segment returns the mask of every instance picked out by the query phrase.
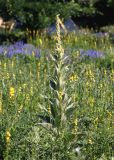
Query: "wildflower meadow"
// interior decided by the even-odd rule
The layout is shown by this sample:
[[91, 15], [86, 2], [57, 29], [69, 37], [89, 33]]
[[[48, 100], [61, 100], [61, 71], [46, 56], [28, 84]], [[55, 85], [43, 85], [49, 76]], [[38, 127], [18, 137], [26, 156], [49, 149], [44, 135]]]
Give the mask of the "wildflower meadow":
[[110, 37], [108, 33], [96, 33], [86, 30], [82, 30], [76, 34], [61, 34], [60, 29], [59, 16], [57, 16], [56, 25], [57, 33], [49, 37], [45, 35], [37, 35], [35, 40], [29, 38], [27, 43], [23, 43], [22, 41], [11, 44], [5, 44], [0, 46], [0, 160], [114, 160], [114, 45], [110, 41]]

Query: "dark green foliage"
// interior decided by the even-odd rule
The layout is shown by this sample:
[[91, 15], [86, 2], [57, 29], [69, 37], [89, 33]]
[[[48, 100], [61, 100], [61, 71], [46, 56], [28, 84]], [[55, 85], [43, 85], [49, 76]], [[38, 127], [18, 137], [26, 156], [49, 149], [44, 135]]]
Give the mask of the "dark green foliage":
[[45, 0], [47, 1], [42, 0], [38, 1], [34, 0], [33, 1], [29, 0], [16, 0], [18, 1], [12, 0], [6, 1], [1, 0], [0, 2], [0, 6], [2, 6], [0, 9], [0, 15], [6, 19], [15, 18], [20, 20], [23, 24], [25, 28], [33, 29], [44, 28], [55, 22], [55, 16], [59, 13], [62, 18], [66, 19], [71, 16], [80, 16], [84, 14], [90, 15], [93, 14], [94, 10], [92, 6], [85, 5], [85, 6], [81, 3], [72, 1], [72, 0], [67, 1], [61, 0], [62, 1], [55, 0], [57, 1], [51, 0]]

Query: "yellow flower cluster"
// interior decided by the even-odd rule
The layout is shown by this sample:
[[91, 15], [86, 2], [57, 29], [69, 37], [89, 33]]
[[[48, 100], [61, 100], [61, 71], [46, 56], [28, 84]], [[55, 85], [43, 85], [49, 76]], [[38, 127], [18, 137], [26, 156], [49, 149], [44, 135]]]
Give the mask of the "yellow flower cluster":
[[61, 101], [63, 97], [63, 95], [64, 95], [62, 91], [59, 91], [58, 94], [58, 99]]
[[86, 70], [86, 74], [87, 78], [89, 78], [91, 81], [95, 82], [95, 77], [93, 71], [89, 68], [90, 69]]
[[77, 118], [73, 120], [73, 124], [74, 126], [72, 132], [74, 134], [76, 134], [77, 130], [78, 121]]
[[114, 69], [112, 69], [110, 76], [110, 80], [113, 81], [114, 81]]
[[9, 92], [9, 97], [12, 98], [13, 98], [15, 93], [15, 89], [12, 87], [10, 87]]
[[23, 108], [23, 105], [21, 105], [18, 110], [19, 115], [20, 114]]
[[38, 80], [40, 77], [40, 62], [38, 62], [37, 67], [38, 71], [37, 74]]
[[51, 114], [51, 109], [50, 104], [47, 109], [48, 113]]
[[6, 133], [6, 143], [9, 144], [11, 139], [11, 135], [9, 130], [7, 130]]
[[88, 141], [89, 144], [93, 144], [92, 140], [90, 138]]
[[74, 74], [76, 75], [73, 75], [69, 78], [70, 82], [75, 81], [79, 80], [78, 79], [78, 75]]

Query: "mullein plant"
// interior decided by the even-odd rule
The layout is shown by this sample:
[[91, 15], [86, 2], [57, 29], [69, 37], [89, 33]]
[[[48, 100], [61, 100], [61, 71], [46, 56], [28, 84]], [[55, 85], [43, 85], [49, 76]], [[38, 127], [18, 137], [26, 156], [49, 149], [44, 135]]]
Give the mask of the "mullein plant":
[[[41, 121], [42, 119], [41, 123], [38, 123], [41, 125], [52, 133], [57, 137], [55, 138], [61, 139], [61, 137], [63, 141], [66, 140], [64, 146], [66, 145], [72, 144], [71, 139], [72, 135], [72, 131], [71, 129], [73, 124], [71, 123], [70, 122], [70, 121], [73, 117], [73, 111], [75, 110], [74, 103], [72, 103], [72, 99], [67, 95], [67, 80], [69, 69], [69, 67], [67, 63], [67, 56], [65, 56], [63, 47], [62, 46], [60, 31], [60, 19], [58, 15], [57, 14], [56, 21], [56, 28], [57, 32], [56, 39], [56, 47], [55, 51], [53, 55], [51, 53], [51, 58], [54, 63], [53, 72], [53, 78], [52, 76], [49, 84], [50, 86], [50, 97], [52, 98], [48, 98], [49, 106], [44, 108], [44, 109], [46, 113], [45, 116], [41, 116], [40, 114]], [[68, 148], [71, 150], [71, 147]]]

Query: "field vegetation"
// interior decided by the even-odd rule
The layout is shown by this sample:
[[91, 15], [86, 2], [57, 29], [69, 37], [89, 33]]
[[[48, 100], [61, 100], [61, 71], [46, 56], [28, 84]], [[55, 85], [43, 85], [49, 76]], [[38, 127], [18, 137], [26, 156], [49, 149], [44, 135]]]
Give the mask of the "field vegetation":
[[76, 34], [71, 34], [61, 35], [60, 32], [59, 18], [58, 15], [56, 24], [57, 32], [54, 36], [48, 37], [45, 35], [37, 36], [34, 40], [29, 37], [26, 44], [19, 42], [12, 44], [5, 44], [0, 47], [0, 160], [10, 160], [112, 160], [114, 156], [114, 47], [110, 40], [110, 35], [107, 33], [94, 33], [87, 30], [82, 30]]

